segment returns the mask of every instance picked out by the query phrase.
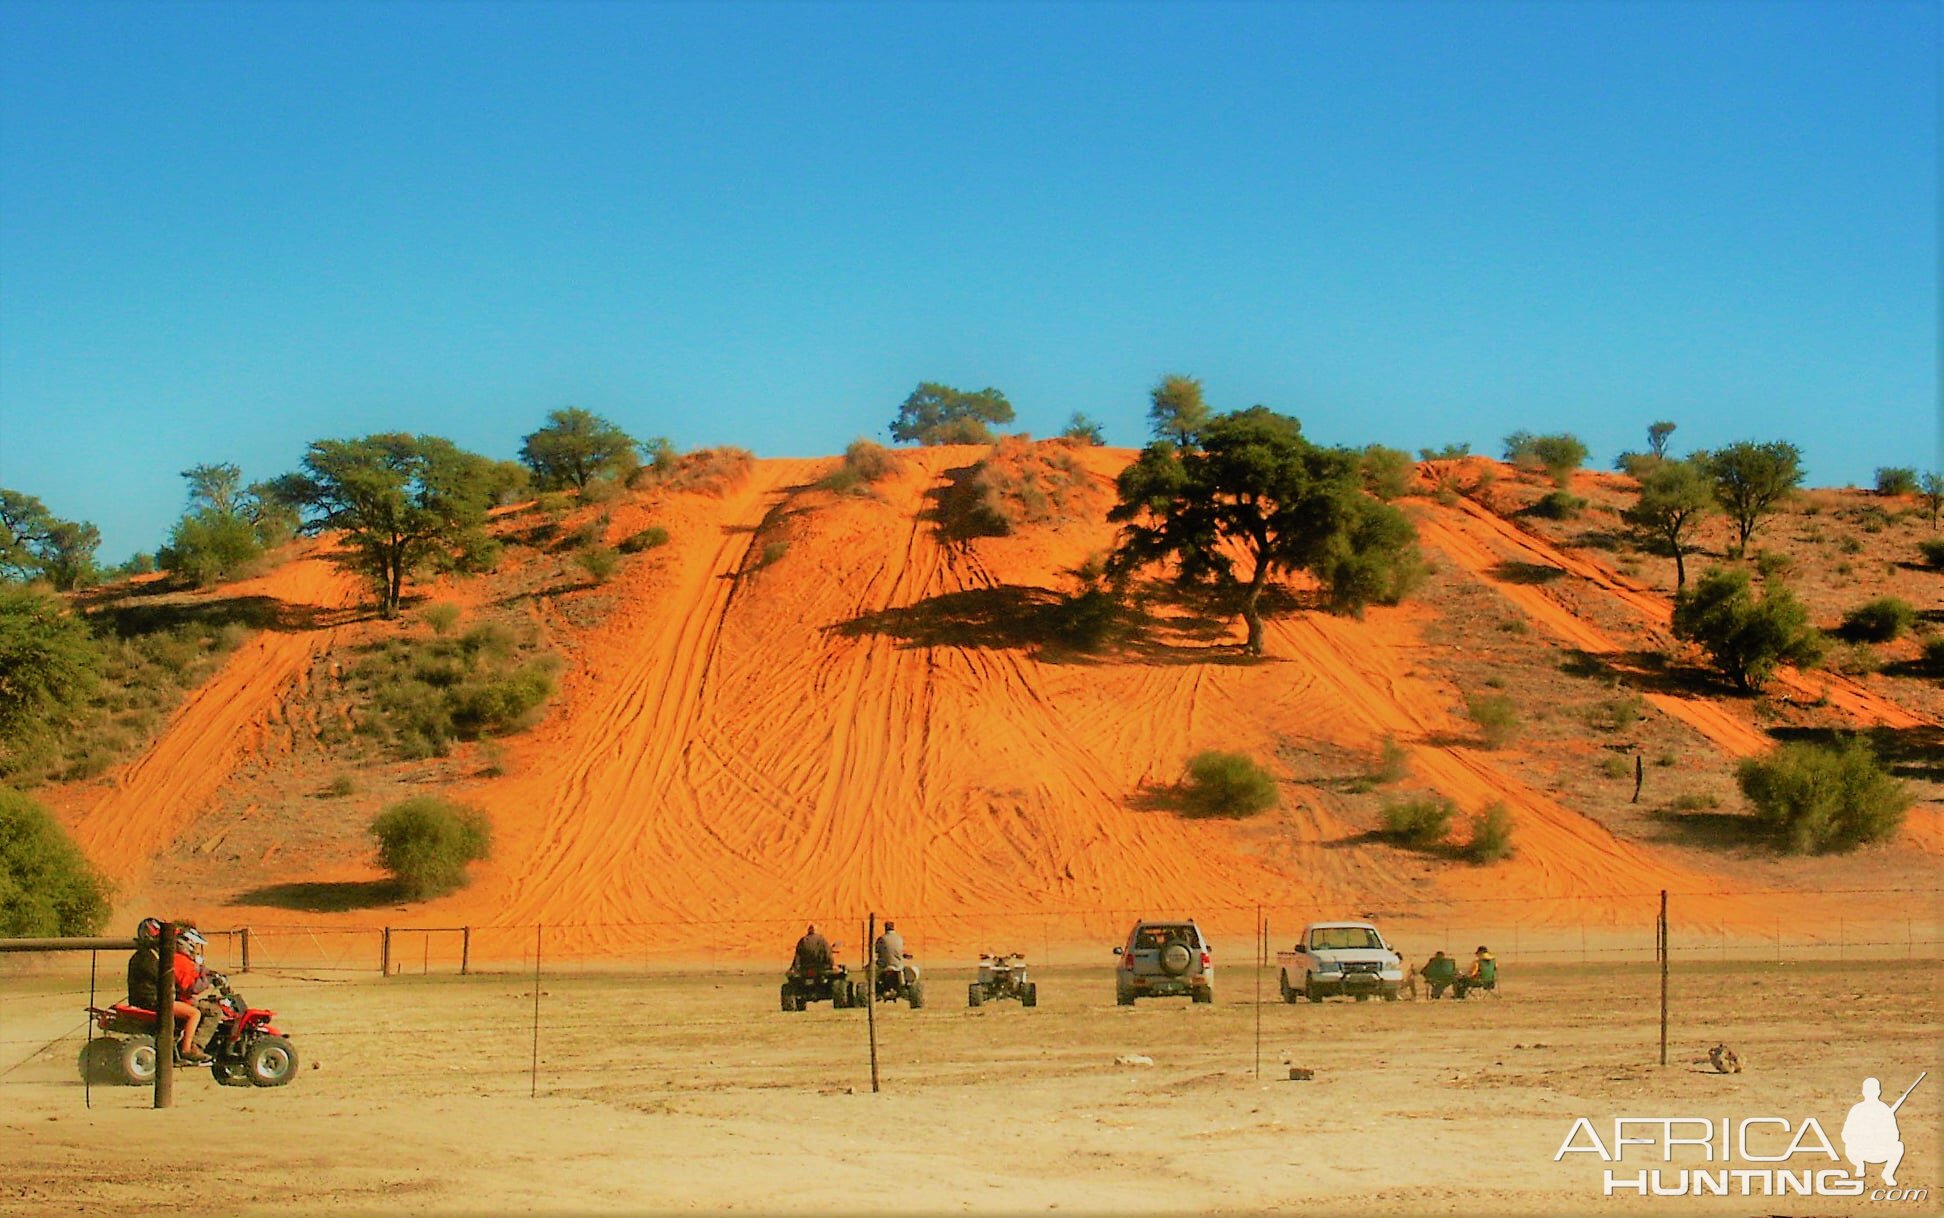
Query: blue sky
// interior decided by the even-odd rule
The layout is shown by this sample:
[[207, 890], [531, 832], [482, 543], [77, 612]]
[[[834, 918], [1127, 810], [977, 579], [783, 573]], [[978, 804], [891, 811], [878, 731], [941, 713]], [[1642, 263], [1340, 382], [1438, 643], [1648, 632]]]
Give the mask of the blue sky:
[[1037, 435], [1083, 410], [1122, 445], [1144, 441], [1146, 392], [1165, 371], [1199, 375], [1217, 409], [1270, 404], [1328, 443], [1496, 447], [1509, 430], [1575, 431], [1604, 466], [1658, 417], [1676, 420], [1675, 449], [1786, 437], [1804, 448], [1812, 483], [1867, 482], [1878, 465], [1944, 466], [1939, 412], [1937, 186], [1939, 7], [1931, 3], [922, 4], [13, 3], [0, 5], [0, 483], [102, 526], [106, 560], [158, 546], [182, 505], [181, 468], [226, 459], [263, 478], [294, 468], [308, 440], [394, 430], [433, 432], [502, 458], [554, 408], [576, 404], [684, 446], [737, 442], [763, 455], [821, 455], [884, 429], [917, 381], [1003, 389]]

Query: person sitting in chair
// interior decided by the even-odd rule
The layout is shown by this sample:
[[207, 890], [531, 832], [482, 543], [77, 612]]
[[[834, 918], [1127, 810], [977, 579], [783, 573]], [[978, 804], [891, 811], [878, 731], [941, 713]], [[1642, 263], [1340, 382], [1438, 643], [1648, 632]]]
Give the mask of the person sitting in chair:
[[1433, 1000], [1441, 998], [1446, 988], [1456, 988], [1458, 984], [1458, 972], [1455, 960], [1438, 949], [1419, 972], [1429, 989], [1429, 998]]
[[1464, 999], [1470, 990], [1477, 989], [1495, 992], [1497, 976], [1497, 962], [1484, 944], [1477, 948], [1470, 970], [1457, 983], [1456, 998]]

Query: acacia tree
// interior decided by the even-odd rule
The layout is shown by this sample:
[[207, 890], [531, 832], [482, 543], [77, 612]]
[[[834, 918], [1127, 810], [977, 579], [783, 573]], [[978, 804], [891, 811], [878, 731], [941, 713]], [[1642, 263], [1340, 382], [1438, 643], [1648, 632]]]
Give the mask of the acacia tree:
[[1650, 454], [1656, 458], [1665, 458], [1667, 454], [1667, 446], [1672, 434], [1678, 428], [1674, 422], [1662, 420], [1650, 424], [1647, 430]]
[[1163, 376], [1150, 392], [1150, 407], [1148, 415], [1152, 433], [1158, 439], [1167, 439], [1180, 448], [1191, 447], [1209, 418], [1209, 411], [1204, 401], [1202, 385], [1198, 379], [1178, 374], [1169, 374]]
[[890, 435], [895, 442], [920, 444], [925, 446], [968, 443], [988, 443], [993, 439], [992, 426], [1010, 424], [1015, 418], [1013, 407], [1001, 391], [989, 387], [976, 393], [967, 393], [941, 383], [923, 382], [906, 399], [890, 429]]
[[85, 623], [66, 608], [61, 599], [37, 588], [0, 584], [0, 773], [8, 772], [7, 760], [16, 747], [29, 737], [70, 717], [95, 689], [102, 658]]
[[396, 616], [408, 572], [422, 560], [462, 555], [486, 546], [483, 526], [496, 484], [496, 464], [441, 437], [388, 433], [352, 440], [321, 440], [309, 444], [300, 473], [287, 474], [273, 484], [279, 498], [307, 513], [303, 528], [308, 532], [343, 531], [353, 549], [352, 563], [371, 577], [384, 616]]
[[1821, 657], [1822, 638], [1809, 621], [1807, 610], [1783, 583], [1770, 582], [1759, 599], [1753, 593], [1748, 571], [1734, 567], [1715, 567], [1698, 579], [1696, 587], [1675, 596], [1672, 625], [1675, 638], [1698, 643], [1707, 651], [1721, 672], [1745, 692], [1758, 692], [1779, 664], [1811, 665]]
[[1937, 529], [1940, 515], [1940, 511], [1944, 511], [1944, 474], [1933, 471], [1924, 473], [1919, 480], [1919, 495], [1925, 505], [1933, 530]]
[[578, 407], [549, 412], [547, 424], [524, 438], [519, 459], [532, 470], [535, 482], [544, 490], [570, 486], [584, 490], [591, 480], [609, 474], [624, 480], [636, 467], [635, 440], [613, 423]]
[[[1121, 572], [1172, 559], [1182, 583], [1206, 582], [1234, 592], [1248, 631], [1246, 651], [1261, 655], [1265, 628], [1259, 605], [1262, 592], [1277, 576], [1298, 570], [1309, 570], [1324, 583], [1332, 608], [1356, 612], [1371, 601], [1393, 603], [1406, 593], [1418, 569], [1414, 531], [1400, 511], [1361, 493], [1358, 456], [1344, 449], [1318, 447], [1302, 436], [1299, 420], [1259, 407], [1210, 417], [1201, 429], [1197, 446], [1180, 449], [1168, 439], [1155, 440], [1118, 478], [1119, 501], [1108, 518], [1124, 525], [1111, 565]], [[1237, 551], [1248, 558], [1248, 571], [1239, 575], [1230, 556]]]
[[1784, 440], [1764, 443], [1741, 441], [1708, 455], [1706, 459], [1717, 501], [1738, 528], [1737, 553], [1745, 552], [1753, 533], [1763, 517], [1773, 512], [1803, 480], [1800, 449]]
[[37, 497], [0, 487], [0, 577], [22, 581], [45, 579], [58, 590], [67, 591], [91, 582], [97, 572], [95, 555], [100, 543], [99, 531], [93, 523], [66, 521], [54, 516]]
[[1706, 472], [1692, 461], [1656, 460], [1640, 474], [1638, 499], [1621, 513], [1624, 521], [1650, 537], [1673, 555], [1677, 570], [1677, 594], [1685, 585], [1684, 554], [1690, 549], [1689, 538], [1692, 531], [1713, 507], [1712, 489]]
[[157, 555], [160, 566], [205, 586], [236, 575], [267, 550], [290, 539], [298, 523], [294, 510], [277, 499], [263, 483], [243, 485], [241, 469], [232, 463], [196, 464], [181, 474], [189, 486], [187, 511], [174, 527], [168, 542]]

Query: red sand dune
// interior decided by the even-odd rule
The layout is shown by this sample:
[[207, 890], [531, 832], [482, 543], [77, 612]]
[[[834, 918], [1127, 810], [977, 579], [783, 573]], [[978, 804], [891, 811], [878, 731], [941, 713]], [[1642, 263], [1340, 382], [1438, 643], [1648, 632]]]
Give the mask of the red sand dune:
[[[505, 775], [454, 789], [492, 815], [497, 847], [468, 888], [392, 922], [551, 927], [550, 950], [617, 952], [669, 937], [646, 925], [708, 924], [713, 945], [774, 951], [805, 918], [845, 919], [869, 909], [928, 922], [931, 944], [982, 945], [981, 916], [1086, 910], [1199, 912], [1225, 933], [1248, 933], [1254, 903], [1348, 911], [1499, 895], [1536, 899], [1520, 916], [1530, 921], [1616, 918], [1597, 898], [1678, 888], [1691, 918], [1767, 925], [1773, 906], [1746, 909], [1693, 855], [1621, 837], [1521, 781], [1493, 754], [1448, 743], [1465, 734], [1455, 690], [1422, 672], [1421, 607], [1373, 611], [1362, 621], [1307, 614], [1273, 622], [1267, 663], [1235, 663], [1235, 649], [1184, 633], [1135, 655], [1064, 662], [1043, 657], [1016, 628], [1025, 608], [1064, 587], [1060, 574], [1113, 541], [1102, 515], [1126, 451], [1081, 449], [1094, 497], [1057, 526], [961, 544], [943, 541], [928, 512], [949, 471], [970, 465], [982, 450], [946, 447], [902, 454], [903, 469], [869, 496], [838, 496], [811, 486], [829, 462], [768, 459], [722, 497], [687, 492], [617, 508], [616, 532], [651, 515], [672, 541], [622, 569], [607, 618], [575, 639], [576, 664], [541, 727], [505, 742]], [[1371, 752], [1388, 735], [1407, 748], [1413, 783], [1443, 792], [1467, 812], [1502, 801], [1514, 817], [1518, 854], [1491, 867], [1435, 866], [1385, 848], [1344, 847], [1357, 833], [1312, 789], [1286, 785], [1286, 812], [1259, 823], [1187, 819], [1159, 805], [1187, 756], [1203, 748], [1237, 749], [1267, 760], [1284, 747]], [[157, 834], [186, 828], [239, 757], [253, 747], [324, 634], [270, 632], [239, 653], [77, 824], [85, 849], [120, 876], [134, 873]], [[1604, 655], [1621, 648], [1546, 589], [1494, 577], [1503, 560], [1554, 565], [1664, 630], [1667, 602], [1468, 503], [1423, 513], [1424, 540], [1567, 643]], [[1734, 755], [1768, 746], [1754, 725], [1712, 700], [1655, 692], [1652, 702]], [[355, 589], [319, 559], [282, 569], [263, 589], [293, 603], [345, 605]], [[1859, 722], [1923, 722], [1900, 708], [1830, 678]], [[330, 921], [251, 907], [238, 920]], [[1913, 836], [1935, 853], [1934, 825]]]

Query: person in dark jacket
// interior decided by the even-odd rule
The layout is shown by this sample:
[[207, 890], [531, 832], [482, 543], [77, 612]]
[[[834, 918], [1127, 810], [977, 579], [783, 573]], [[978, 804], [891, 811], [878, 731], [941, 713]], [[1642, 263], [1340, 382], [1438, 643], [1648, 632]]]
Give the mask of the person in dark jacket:
[[833, 967], [832, 947], [818, 931], [815, 925], [811, 924], [796, 945], [793, 958], [792, 971], [803, 973], [814, 971], [827, 971]]
[[[172, 1007], [179, 1037], [177, 1057], [191, 1064], [207, 1063], [210, 1058], [195, 1047], [195, 1035], [202, 1013], [196, 1004], [188, 1000], [207, 985], [202, 967], [190, 954], [179, 947], [171, 963], [171, 972], [176, 982], [176, 997]], [[160, 968], [160, 920], [145, 917], [138, 926], [135, 951], [128, 964], [129, 1005], [144, 1010], [154, 1010], [157, 1004]], [[192, 947], [202, 937], [189, 927], [183, 935], [193, 937], [187, 946]]]

